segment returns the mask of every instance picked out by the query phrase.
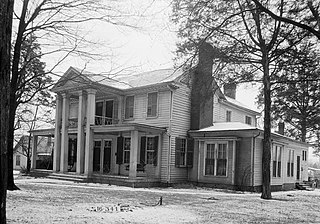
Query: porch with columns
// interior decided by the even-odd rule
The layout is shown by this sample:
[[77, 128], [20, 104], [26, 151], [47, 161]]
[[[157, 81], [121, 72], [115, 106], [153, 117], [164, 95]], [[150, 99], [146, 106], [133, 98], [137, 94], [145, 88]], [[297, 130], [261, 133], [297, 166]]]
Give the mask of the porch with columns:
[[76, 174], [85, 174], [89, 175], [92, 171], [92, 166], [89, 161], [90, 155], [92, 152], [92, 141], [93, 134], [91, 128], [94, 124], [95, 114], [95, 102], [96, 90], [92, 89], [87, 89], [84, 91], [76, 91], [71, 94], [78, 96], [78, 109], [77, 128], [69, 128], [69, 116], [70, 94], [66, 93], [57, 93], [56, 98], [55, 138], [53, 165], [53, 171], [63, 173], [68, 172], [68, 152], [69, 134], [73, 133], [77, 135], [76, 164]]
[[[163, 132], [164, 133], [165, 129], [146, 125], [136, 124], [123, 124], [120, 120], [117, 124], [99, 125], [95, 124], [95, 111], [96, 95], [97, 91], [93, 89], [85, 89], [87, 90], [76, 91], [72, 92], [72, 95], [67, 93], [57, 93], [56, 98], [56, 124], [54, 134], [55, 138], [54, 145], [53, 172], [58, 173], [64, 173], [69, 174], [70, 166], [68, 170], [68, 157], [69, 139], [71, 134], [76, 141], [76, 160], [75, 169], [72, 170], [74, 174], [90, 177], [94, 174], [93, 169], [94, 140], [97, 135], [108, 135], [114, 136], [115, 139], [123, 133], [130, 134], [131, 142], [129, 170], [128, 174], [121, 174], [117, 171], [111, 175], [123, 175], [133, 179], [139, 176], [137, 172], [138, 156], [141, 133], [151, 133], [158, 136], [160, 140]], [[75, 122], [76, 125], [70, 126], [69, 120], [70, 98], [71, 96], [77, 98], [78, 102], [77, 122]], [[158, 165], [155, 169], [155, 176], [160, 178], [160, 159], [158, 160]], [[160, 158], [161, 146], [161, 141], [159, 141], [159, 158]], [[118, 111], [120, 118], [121, 116], [121, 107]], [[114, 140], [114, 150], [117, 147]], [[121, 96], [118, 97], [119, 101], [121, 102]]]

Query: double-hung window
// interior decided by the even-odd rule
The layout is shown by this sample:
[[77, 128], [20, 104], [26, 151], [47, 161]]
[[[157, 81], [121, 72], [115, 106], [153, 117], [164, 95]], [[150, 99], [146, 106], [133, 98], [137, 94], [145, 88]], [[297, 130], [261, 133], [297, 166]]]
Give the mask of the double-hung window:
[[192, 167], [193, 165], [193, 157], [194, 143], [192, 139], [187, 138], [183, 138], [177, 137], [176, 140], [176, 144], [175, 151], [176, 149], [175, 157], [176, 155], [175, 162], [175, 166], [178, 167]]
[[248, 116], [245, 116], [245, 123], [249, 125], [252, 125], [252, 117]]
[[149, 164], [154, 164], [155, 152], [155, 138], [153, 137], [147, 137], [146, 140], [146, 163]]
[[226, 112], [226, 122], [231, 122], [232, 111], [228, 110]]
[[288, 152], [288, 156], [287, 171], [287, 176], [289, 177], [293, 177], [294, 172], [293, 168], [294, 170], [294, 150], [289, 150]]
[[303, 154], [302, 155], [302, 159], [303, 161], [307, 161], [307, 151], [303, 150], [302, 152]]
[[[206, 144], [205, 165], [205, 175], [224, 176], [228, 175], [227, 174], [227, 153], [228, 143], [227, 142], [223, 143], [214, 143]], [[232, 147], [232, 141], [229, 141], [229, 147]]]
[[281, 159], [282, 147], [277, 145], [275, 145], [274, 144], [272, 153], [273, 167], [273, 177], [281, 177]]
[[148, 98], [147, 113], [147, 117], [156, 117], [157, 115], [158, 98], [158, 93], [156, 92], [152, 92], [154, 93], [148, 93]]
[[124, 138], [124, 146], [123, 150], [124, 158], [124, 163], [130, 163], [130, 154], [131, 142], [131, 138]]
[[127, 96], [125, 102], [125, 119], [130, 119], [134, 117], [134, 96]]
[[16, 155], [16, 166], [20, 166], [21, 156], [20, 155]]

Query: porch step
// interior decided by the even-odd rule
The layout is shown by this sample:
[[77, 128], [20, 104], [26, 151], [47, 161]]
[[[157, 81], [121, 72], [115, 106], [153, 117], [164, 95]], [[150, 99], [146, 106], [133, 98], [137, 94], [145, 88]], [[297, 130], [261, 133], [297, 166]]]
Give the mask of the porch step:
[[73, 174], [57, 173], [53, 173], [46, 178], [54, 179], [63, 180], [64, 180], [76, 182], [89, 182], [87, 177], [85, 176]]
[[91, 181], [95, 183], [102, 183], [106, 184], [122, 186], [126, 186], [135, 188], [154, 187], [160, 186], [160, 181], [159, 179], [139, 177], [132, 179], [127, 176], [108, 175], [104, 175], [94, 174], [93, 173]]
[[93, 175], [89, 177], [85, 175], [79, 175], [75, 173], [56, 173], [51, 170], [40, 170], [39, 169], [31, 171], [30, 175], [36, 177], [41, 177], [53, 179], [70, 181], [77, 182], [86, 182], [101, 183], [113, 185], [126, 186], [135, 188], [148, 187], [156, 187], [161, 185], [160, 180], [155, 178], [137, 177], [133, 179], [128, 177], [129, 176], [111, 175], [93, 174]]
[[31, 171], [30, 175], [36, 177], [43, 177], [53, 179], [70, 181], [79, 182], [89, 182], [88, 178], [87, 176], [79, 175], [71, 173], [54, 173], [53, 171], [43, 170], [35, 170]]
[[312, 186], [313, 182], [298, 182], [295, 184], [296, 188], [296, 189], [301, 190], [313, 191], [314, 189]]

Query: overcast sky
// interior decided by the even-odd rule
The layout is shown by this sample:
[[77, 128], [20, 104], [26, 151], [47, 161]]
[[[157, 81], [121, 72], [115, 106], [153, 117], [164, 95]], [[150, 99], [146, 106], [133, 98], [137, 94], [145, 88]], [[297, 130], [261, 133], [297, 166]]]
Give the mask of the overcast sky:
[[[177, 40], [176, 33], [176, 29], [170, 20], [171, 9], [170, 0], [120, 0], [118, 7], [129, 15], [121, 21], [137, 27], [138, 28], [132, 28], [121, 26], [117, 26], [97, 21], [89, 23], [81, 27], [81, 31], [86, 34], [88, 38], [99, 44], [87, 49], [90, 51], [97, 52], [107, 55], [102, 60], [90, 59], [78, 57], [71, 57], [67, 59], [55, 69], [55, 73], [61, 75], [71, 66], [81, 68], [85, 68], [89, 71], [97, 73], [137, 73], [166, 68], [172, 68], [174, 64], [173, 59], [175, 56], [175, 45]], [[254, 109], [256, 108], [254, 103], [257, 92], [257, 86], [246, 85], [238, 87], [237, 96], [238, 100]], [[47, 58], [43, 58], [47, 64], [48, 69], [59, 59], [51, 56]]]

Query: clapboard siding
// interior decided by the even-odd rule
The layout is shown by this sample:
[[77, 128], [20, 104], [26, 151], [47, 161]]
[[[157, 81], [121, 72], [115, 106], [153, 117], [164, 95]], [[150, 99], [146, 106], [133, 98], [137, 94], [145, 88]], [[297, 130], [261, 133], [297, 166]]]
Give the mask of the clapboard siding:
[[255, 116], [248, 114], [249, 113], [235, 108], [234, 107], [230, 107], [226, 105], [219, 103], [215, 103], [215, 105], [217, 108], [218, 112], [215, 112], [215, 122], [226, 122], [226, 113], [227, 111], [231, 111], [231, 122], [238, 122], [245, 123], [245, 117], [247, 116], [251, 117], [252, 124], [250, 125], [255, 126], [256, 126], [256, 120]]
[[175, 167], [175, 141], [176, 137], [187, 137], [187, 132], [190, 128], [190, 105], [191, 107], [190, 98], [190, 92], [189, 88], [185, 85], [180, 85], [178, 89], [174, 91], [173, 96], [173, 102], [171, 128], [171, 142], [170, 175], [170, 182], [174, 183], [175, 182], [188, 181], [188, 168], [179, 168]]
[[213, 122], [221, 122], [226, 120], [223, 120], [219, 117], [221, 117], [220, 114], [220, 104], [218, 98], [219, 97], [215, 94], [214, 93], [213, 102]]
[[[123, 123], [136, 123], [143, 124], [160, 127], [167, 127], [169, 126], [170, 114], [170, 92], [169, 90], [167, 91], [162, 91], [158, 92], [158, 113], [156, 117], [147, 117], [147, 111], [148, 93], [146, 93], [134, 95], [134, 118], [132, 119], [124, 120]], [[124, 117], [125, 110], [126, 109], [122, 110], [123, 116]], [[125, 99], [123, 103], [123, 108], [125, 108]]]
[[238, 142], [236, 149], [236, 172], [235, 181], [236, 185], [241, 186], [251, 186], [252, 184], [252, 168], [251, 164], [252, 152], [252, 138], [242, 138], [242, 140]]
[[261, 138], [257, 138], [255, 139], [254, 152], [254, 186], [260, 186], [262, 183], [262, 159], [263, 143], [263, 139]]
[[[302, 161], [302, 151], [307, 149], [307, 147], [300, 147], [290, 141], [285, 141], [278, 143], [273, 143], [283, 147], [283, 150], [281, 156], [281, 177], [273, 177], [272, 173], [273, 167], [272, 158], [272, 154], [271, 157], [270, 171], [271, 173], [271, 185], [281, 185], [285, 183], [293, 183], [297, 182], [297, 156], [300, 156], [301, 167], [302, 169], [301, 174], [301, 178], [299, 181], [308, 180], [308, 175], [307, 170], [308, 166], [307, 161]], [[263, 147], [262, 138], [258, 138], [256, 144], [255, 148], [254, 165], [255, 163], [254, 170], [254, 186], [258, 186], [262, 185], [262, 153]], [[293, 177], [287, 177], [287, 165], [289, 157], [289, 150], [294, 150], [294, 166]]]

